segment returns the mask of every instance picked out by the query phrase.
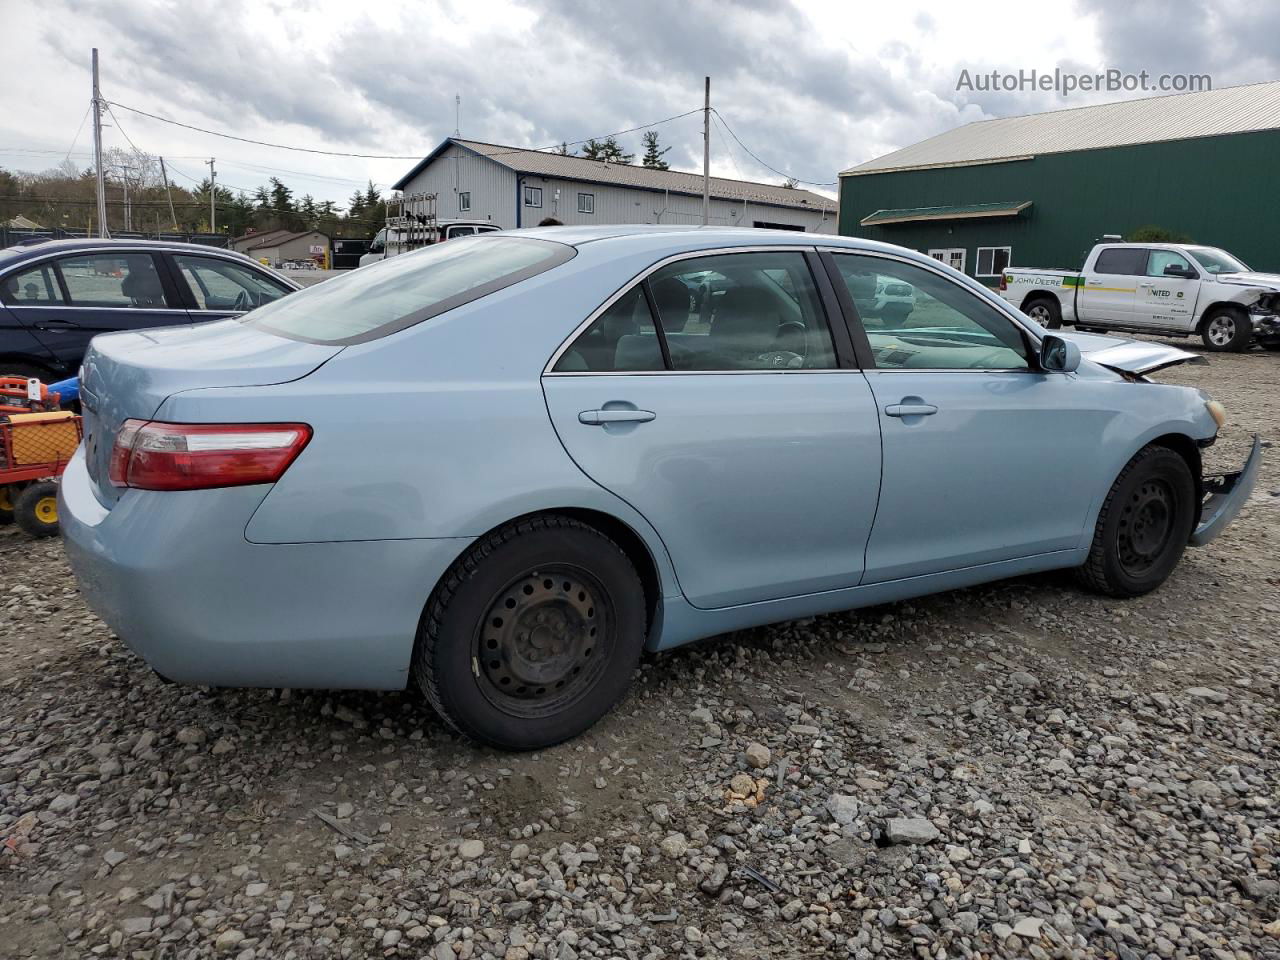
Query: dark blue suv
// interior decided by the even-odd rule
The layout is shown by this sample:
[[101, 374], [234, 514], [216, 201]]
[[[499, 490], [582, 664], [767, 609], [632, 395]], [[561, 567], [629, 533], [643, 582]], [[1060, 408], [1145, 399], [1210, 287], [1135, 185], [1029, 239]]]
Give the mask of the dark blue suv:
[[35, 376], [47, 381], [76, 375], [90, 339], [99, 333], [210, 321], [235, 316], [297, 290], [298, 286], [240, 253], [197, 245], [154, 241], [84, 239], [52, 241], [0, 251], [0, 374]]

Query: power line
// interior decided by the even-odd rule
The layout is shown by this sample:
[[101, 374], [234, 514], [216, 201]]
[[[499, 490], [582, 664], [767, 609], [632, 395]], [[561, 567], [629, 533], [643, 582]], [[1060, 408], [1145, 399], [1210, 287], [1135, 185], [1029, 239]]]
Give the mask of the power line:
[[92, 108], [91, 103], [86, 109], [78, 126], [73, 140], [62, 162], [65, 163], [69, 160], [76, 145], [81, 132]]
[[812, 186], [837, 186], [838, 182], [826, 182], [803, 179], [775, 168], [761, 159], [745, 145], [728, 124], [718, 110], [712, 107], [712, 112], [719, 118], [725, 129], [745, 152], [763, 167], [782, 177]]

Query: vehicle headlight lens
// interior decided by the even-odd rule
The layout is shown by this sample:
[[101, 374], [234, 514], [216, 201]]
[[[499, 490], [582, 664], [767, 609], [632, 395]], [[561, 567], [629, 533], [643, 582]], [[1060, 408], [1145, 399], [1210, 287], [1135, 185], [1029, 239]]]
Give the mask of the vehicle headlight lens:
[[1226, 412], [1224, 406], [1219, 402], [1215, 400], [1206, 400], [1206, 408], [1220, 430], [1224, 426], [1226, 421]]

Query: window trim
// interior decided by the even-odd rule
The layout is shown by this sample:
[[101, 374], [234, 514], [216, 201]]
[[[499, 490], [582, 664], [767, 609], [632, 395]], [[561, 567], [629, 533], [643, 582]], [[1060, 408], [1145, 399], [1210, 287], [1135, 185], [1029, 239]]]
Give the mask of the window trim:
[[[998, 277], [1002, 276], [1004, 270], [1012, 266], [1011, 257], [1011, 246], [1007, 245], [999, 245], [995, 246], [980, 246], [976, 248], [974, 265], [975, 271], [974, 276], [986, 278]], [[1006, 263], [1005, 267], [998, 271], [985, 273], [978, 272], [981, 258], [982, 251], [995, 251], [1001, 250], [1006, 251]], [[994, 255], [992, 258], [992, 264], [994, 264]]]
[[[660, 259], [629, 279], [577, 325], [554, 351], [541, 372], [544, 377], [701, 376], [780, 375], [815, 374], [845, 374], [862, 372], [846, 346], [841, 331], [847, 321], [840, 312], [834, 312], [822, 281], [831, 279], [823, 275], [816, 246], [800, 244], [719, 247], [681, 252]], [[712, 256], [765, 252], [769, 253], [790, 252], [802, 255], [813, 279], [820, 307], [833, 343], [836, 366], [827, 368], [783, 368], [716, 370], [682, 370], [668, 369], [644, 371], [558, 371], [554, 369], [561, 358], [598, 318], [638, 284], [643, 284], [664, 355], [664, 363], [669, 363], [661, 321], [654, 307], [648, 281], [652, 274], [673, 263]]]
[[[533, 186], [525, 184], [524, 187], [524, 206], [535, 209], [541, 209], [543, 206], [543, 188], [539, 186]], [[531, 198], [535, 190], [537, 197], [537, 203], [532, 203]]]
[[[595, 194], [591, 192], [578, 192], [577, 196], [578, 200], [578, 213], [584, 215], [590, 215], [594, 216], [595, 212], [594, 207]], [[584, 209], [584, 200], [590, 201], [586, 205], [590, 209]]]
[[[945, 265], [930, 256], [930, 263], [922, 263], [912, 258], [890, 253], [849, 247], [827, 247], [819, 250], [846, 315], [849, 331], [865, 372], [881, 374], [962, 373], [1028, 373], [1041, 376], [1046, 372], [1037, 368], [1036, 362], [1041, 344], [1040, 337], [1024, 324], [1008, 302], [985, 291], [981, 294], [960, 283], [936, 266]], [[842, 254], [862, 256], [895, 261], [933, 272], [941, 279], [954, 285], [979, 302], [988, 306], [1011, 322], [1021, 334], [1027, 346], [1029, 356], [1025, 368], [881, 368], [876, 365], [864, 325], [835, 261], [835, 257]]]
[[471, 212], [471, 191], [460, 191], [458, 194], [458, 208], [459, 212]]

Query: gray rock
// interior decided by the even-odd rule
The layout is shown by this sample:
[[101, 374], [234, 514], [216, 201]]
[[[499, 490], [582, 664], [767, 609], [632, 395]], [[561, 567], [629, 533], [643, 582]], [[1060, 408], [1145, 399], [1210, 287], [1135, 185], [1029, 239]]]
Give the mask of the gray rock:
[[940, 837], [940, 831], [929, 820], [922, 818], [894, 818], [886, 822], [884, 834], [890, 844], [928, 844]]
[[746, 747], [745, 754], [746, 759], [749, 766], [755, 769], [762, 769], [768, 766], [771, 761], [771, 752], [769, 748], [757, 742], [753, 742]]
[[841, 825], [850, 825], [858, 818], [860, 807], [857, 798], [842, 794], [833, 794], [826, 800], [826, 808], [835, 822]]
[[464, 840], [458, 847], [457, 852], [459, 857], [464, 860], [468, 861], [477, 859], [483, 855], [485, 851], [485, 844], [480, 839], [472, 839]]

